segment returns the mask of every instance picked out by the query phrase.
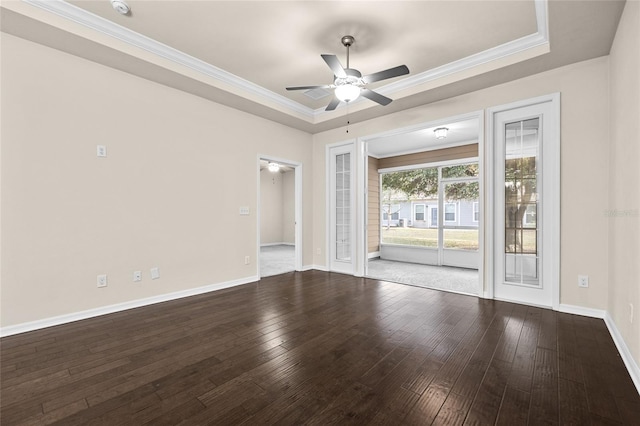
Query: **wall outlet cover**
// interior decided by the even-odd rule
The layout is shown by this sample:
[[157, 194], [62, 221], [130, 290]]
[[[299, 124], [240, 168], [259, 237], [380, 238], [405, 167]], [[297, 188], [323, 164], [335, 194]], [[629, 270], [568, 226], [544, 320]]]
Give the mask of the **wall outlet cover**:
[[157, 279], [160, 277], [159, 269], [158, 267], [154, 267], [150, 269], [150, 275], [152, 280]]
[[99, 288], [106, 287], [108, 283], [106, 274], [102, 274], [97, 276], [97, 287]]

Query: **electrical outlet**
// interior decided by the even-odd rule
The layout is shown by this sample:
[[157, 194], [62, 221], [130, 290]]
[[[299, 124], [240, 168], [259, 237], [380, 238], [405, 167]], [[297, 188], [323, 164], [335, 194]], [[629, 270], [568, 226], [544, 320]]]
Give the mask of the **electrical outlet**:
[[250, 263], [250, 256], [245, 256], [244, 263], [245, 265], [249, 265]]
[[97, 145], [97, 157], [105, 157], [107, 156], [106, 147], [107, 146], [101, 145]]
[[629, 303], [629, 322], [632, 323], [633, 323], [634, 309], [634, 305], [631, 303]]
[[159, 269], [158, 267], [154, 267], [150, 269], [150, 275], [152, 280], [158, 279], [160, 276]]
[[108, 282], [107, 281], [107, 276], [106, 274], [102, 274], [97, 276], [97, 287], [99, 288], [106, 287]]
[[133, 280], [134, 282], [138, 282], [142, 280], [142, 272], [140, 271], [134, 271], [133, 274]]
[[584, 288], [588, 288], [589, 286], [589, 279], [587, 275], [579, 275], [578, 278], [578, 286]]

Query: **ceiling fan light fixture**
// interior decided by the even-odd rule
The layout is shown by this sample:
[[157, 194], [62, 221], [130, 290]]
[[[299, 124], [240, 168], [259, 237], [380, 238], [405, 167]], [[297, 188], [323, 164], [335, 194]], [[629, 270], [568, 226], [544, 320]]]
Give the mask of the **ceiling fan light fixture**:
[[434, 131], [437, 140], [438, 139], [444, 139], [448, 136], [447, 135], [449, 129], [445, 127], [439, 127], [441, 128], [436, 128]]
[[360, 87], [352, 84], [344, 84], [336, 87], [335, 90], [335, 95], [340, 101], [348, 103], [357, 99], [360, 95]]
[[273, 173], [275, 173], [279, 171], [280, 169], [280, 165], [277, 163], [273, 162], [269, 162], [268, 165], [268, 170]]

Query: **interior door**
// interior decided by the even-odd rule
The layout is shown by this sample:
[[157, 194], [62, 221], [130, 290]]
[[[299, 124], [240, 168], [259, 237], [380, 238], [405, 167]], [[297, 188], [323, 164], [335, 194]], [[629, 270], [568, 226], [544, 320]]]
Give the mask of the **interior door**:
[[329, 229], [330, 236], [329, 241], [329, 267], [331, 271], [353, 274], [355, 263], [355, 207], [354, 186], [355, 182], [354, 164], [355, 158], [352, 144], [331, 148], [329, 157], [329, 192], [330, 196], [329, 209], [330, 224]]
[[494, 115], [495, 156], [494, 161], [494, 248], [494, 298], [550, 307], [554, 304], [554, 292], [558, 285], [557, 268], [559, 233], [556, 225], [559, 221], [559, 173], [557, 169], [559, 152], [558, 120], [551, 101], [499, 112]]

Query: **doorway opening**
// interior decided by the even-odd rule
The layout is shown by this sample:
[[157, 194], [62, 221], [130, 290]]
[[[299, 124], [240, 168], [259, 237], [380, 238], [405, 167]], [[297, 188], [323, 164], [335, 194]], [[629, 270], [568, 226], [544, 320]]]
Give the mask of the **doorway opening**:
[[[369, 139], [366, 142], [367, 164], [367, 256], [364, 275], [372, 278], [474, 295], [483, 295], [480, 269], [482, 265], [482, 222], [481, 169], [479, 150], [482, 137], [481, 113], [477, 113]], [[445, 128], [446, 137], [441, 136]]]
[[262, 157], [259, 161], [259, 185], [258, 256], [258, 271], [260, 277], [272, 276], [295, 271], [301, 269], [300, 248], [300, 209], [299, 194], [301, 187], [301, 165], [292, 162]]

